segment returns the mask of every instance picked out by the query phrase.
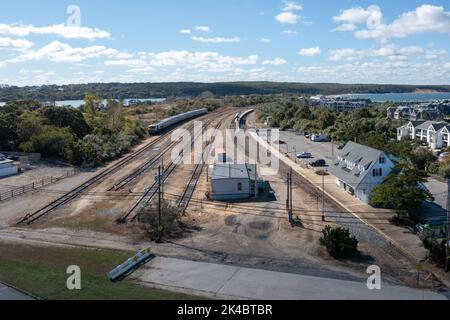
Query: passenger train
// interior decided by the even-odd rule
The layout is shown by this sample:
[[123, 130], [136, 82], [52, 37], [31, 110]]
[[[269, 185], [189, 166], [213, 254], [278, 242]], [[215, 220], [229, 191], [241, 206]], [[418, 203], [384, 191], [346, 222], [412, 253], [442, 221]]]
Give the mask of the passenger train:
[[208, 113], [208, 109], [204, 108], [205, 109], [201, 109], [188, 112], [173, 116], [169, 118], [162, 120], [158, 123], [150, 125], [149, 128], [149, 133], [151, 134], [155, 134], [176, 124], [185, 120], [186, 120], [199, 116], [203, 115]]

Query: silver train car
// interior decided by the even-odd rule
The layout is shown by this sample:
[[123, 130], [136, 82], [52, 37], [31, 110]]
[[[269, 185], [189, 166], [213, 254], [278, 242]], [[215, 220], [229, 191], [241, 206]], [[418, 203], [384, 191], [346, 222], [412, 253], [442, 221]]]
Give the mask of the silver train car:
[[161, 120], [159, 123], [153, 124], [149, 126], [149, 133], [151, 134], [155, 134], [182, 121], [190, 119], [198, 116], [203, 115], [208, 113], [208, 109], [204, 108], [205, 109], [201, 109], [188, 112], [173, 116], [169, 118]]

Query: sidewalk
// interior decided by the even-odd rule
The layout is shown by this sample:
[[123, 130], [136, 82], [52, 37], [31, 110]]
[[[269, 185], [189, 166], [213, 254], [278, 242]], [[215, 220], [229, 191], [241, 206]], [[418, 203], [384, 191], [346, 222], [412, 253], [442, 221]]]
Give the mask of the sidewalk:
[[425, 291], [404, 287], [390, 286], [381, 284], [381, 290], [369, 290], [365, 282], [363, 283], [307, 276], [278, 272], [199, 262], [157, 257], [134, 273], [130, 278], [144, 285], [203, 296], [210, 298], [254, 300], [382, 300], [446, 300], [445, 296], [429, 291]]
[[0, 300], [32, 300], [34, 299], [29, 296], [25, 294], [5, 285], [0, 282]]

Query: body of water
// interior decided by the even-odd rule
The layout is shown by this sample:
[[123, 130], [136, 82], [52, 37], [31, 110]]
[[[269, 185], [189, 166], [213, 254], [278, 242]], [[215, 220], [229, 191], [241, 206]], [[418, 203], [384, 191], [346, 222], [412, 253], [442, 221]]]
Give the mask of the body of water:
[[[151, 102], [156, 103], [163, 102], [167, 99], [163, 98], [147, 98], [143, 99], [124, 99], [123, 101], [125, 106], [129, 106], [131, 101], [131, 103], [136, 101], [141, 102]], [[55, 102], [56, 106], [71, 106], [77, 108], [78, 108], [82, 105], [84, 105], [84, 100], [66, 100], [62, 101], [57, 101]], [[7, 103], [1, 102], [0, 103], [0, 107], [4, 106]], [[105, 104], [108, 103], [106, 99], [101, 103]]]
[[[164, 98], [147, 98], [143, 99], [124, 99], [123, 101], [125, 106], [129, 106], [131, 101], [132, 102], [136, 102], [134, 101], [141, 102], [150, 102], [154, 103], [163, 102], [167, 99]], [[84, 100], [66, 100], [62, 101], [57, 101], [55, 102], [56, 106], [71, 106], [77, 108], [78, 108], [82, 105], [84, 105]], [[106, 99], [101, 103], [105, 104], [108, 103]]]
[[383, 94], [355, 94], [341, 95], [347, 97], [358, 99], [369, 99], [375, 102], [417, 102], [437, 100], [450, 100], [450, 93], [387, 93]]

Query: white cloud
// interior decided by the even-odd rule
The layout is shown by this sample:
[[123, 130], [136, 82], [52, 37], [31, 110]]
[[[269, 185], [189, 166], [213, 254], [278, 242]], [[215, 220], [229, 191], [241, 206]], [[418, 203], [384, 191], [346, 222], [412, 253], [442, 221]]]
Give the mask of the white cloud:
[[298, 35], [298, 32], [294, 30], [283, 30], [281, 33], [281, 34], [289, 36], [293, 36]]
[[140, 59], [120, 60], [110, 60], [105, 62], [106, 65], [113, 66], [123, 66], [147, 68], [148, 67], [172, 67], [194, 69], [208, 71], [208, 67], [215, 70], [222, 69], [228, 69], [234, 66], [247, 65], [253, 65], [257, 63], [258, 59], [258, 55], [251, 55], [247, 57], [235, 57], [222, 55], [216, 52], [196, 52], [171, 50], [163, 52], [155, 53], [151, 52], [141, 56]]
[[303, 9], [303, 6], [300, 4], [294, 1], [283, 1], [283, 3], [284, 5], [282, 10], [285, 11], [299, 11]]
[[364, 62], [358, 61], [350, 63], [314, 66], [302, 66], [297, 69], [298, 75], [295, 81], [324, 82], [330, 82], [330, 79], [335, 82], [346, 83], [386, 83], [409, 84], [431, 84], [448, 83], [450, 80], [450, 73], [446, 70], [442, 68], [442, 64], [438, 63], [412, 63], [405, 61], [378, 61]]
[[299, 19], [299, 16], [296, 14], [292, 12], [283, 12], [279, 14], [274, 18], [280, 23], [287, 24], [297, 24]]
[[366, 9], [359, 7], [355, 7], [341, 11], [340, 15], [333, 17], [333, 20], [336, 22], [347, 24], [347, 28], [350, 28], [350, 25], [354, 26], [356, 25], [365, 24], [373, 22], [377, 23], [378, 21], [380, 24], [383, 17], [381, 10], [378, 6], [370, 6]]
[[34, 44], [30, 41], [23, 39], [13, 39], [6, 37], [0, 37], [0, 49], [4, 49], [21, 50], [26, 50], [31, 48]]
[[350, 48], [338, 49], [329, 51], [329, 59], [332, 61], [349, 61], [360, 60], [369, 57], [376, 58], [376, 57], [388, 59], [392, 61], [405, 60], [410, 56], [420, 56], [430, 60], [435, 59], [445, 54], [447, 52], [444, 50], [426, 50], [423, 48], [417, 46], [413, 46], [398, 48], [394, 45], [390, 45], [374, 49], [373, 48], [367, 49], [363, 49], [359, 50]]
[[37, 35], [55, 35], [60, 36], [67, 39], [85, 39], [89, 40], [102, 39], [108, 39], [111, 37], [109, 33], [103, 30], [96, 28], [69, 26], [62, 24], [40, 27], [36, 27], [32, 25], [16, 25], [0, 24], [0, 34], [13, 35], [22, 37], [34, 34]]
[[91, 58], [110, 57], [121, 57], [125, 56], [115, 49], [104, 47], [106, 46], [93, 46], [76, 48], [64, 43], [57, 41], [53, 41], [53, 42], [36, 51], [29, 51], [13, 59], [6, 61], [9, 63], [15, 63], [27, 61], [36, 61], [46, 59], [55, 62], [79, 62], [83, 60]]
[[298, 54], [302, 56], [306, 56], [311, 57], [315, 56], [320, 55], [321, 51], [322, 50], [318, 47], [314, 47], [310, 48], [304, 48], [299, 51]]
[[196, 26], [192, 28], [196, 31], [205, 32], [209, 32], [211, 31], [210, 27], [206, 26]]
[[205, 38], [203, 37], [193, 36], [191, 39], [198, 42], [207, 43], [236, 43], [240, 42], [240, 38], [238, 37], [227, 38], [221, 37]]
[[264, 65], [273, 65], [277, 66], [286, 64], [287, 62], [287, 61], [281, 58], [276, 58], [272, 60], [266, 60], [261, 63]]
[[341, 14], [333, 18], [335, 22], [344, 23], [335, 29], [337, 31], [353, 31], [360, 25], [366, 24], [366, 28], [361, 29], [354, 32], [355, 36], [360, 39], [376, 39], [384, 42], [392, 38], [404, 38], [411, 35], [426, 33], [433, 33], [450, 34], [450, 12], [446, 12], [442, 6], [428, 5], [421, 5], [413, 11], [403, 13], [390, 24], [383, 23], [383, 15], [380, 9], [376, 6], [372, 6], [367, 9], [359, 8], [352, 8], [342, 11]]
[[181, 29], [180, 32], [182, 34], [191, 34], [191, 30], [189, 29]]
[[357, 28], [356, 25], [349, 23], [344, 23], [332, 30], [332, 31], [343, 32], [348, 32], [353, 31]]
[[266, 38], [262, 38], [261, 37], [260, 42], [265, 43], [269, 43], [272, 41], [270, 39]]

